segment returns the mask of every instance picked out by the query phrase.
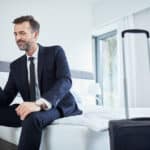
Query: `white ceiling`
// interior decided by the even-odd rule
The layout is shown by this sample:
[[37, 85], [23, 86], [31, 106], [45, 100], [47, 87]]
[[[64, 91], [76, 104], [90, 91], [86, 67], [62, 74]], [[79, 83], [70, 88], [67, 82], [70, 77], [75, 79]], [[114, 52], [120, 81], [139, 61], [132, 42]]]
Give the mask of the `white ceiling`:
[[100, 5], [101, 7], [106, 6], [104, 7], [109, 6], [115, 7], [115, 5], [117, 9], [119, 7], [121, 8], [130, 7], [130, 8], [134, 7], [132, 8], [142, 9], [144, 6], [144, 8], [150, 6], [150, 0], [89, 0], [93, 2], [92, 3], [96, 5]]
[[150, 7], [150, 0], [90, 0], [92, 4], [93, 10], [94, 22], [100, 26], [104, 24], [110, 23], [113, 19], [114, 20], [118, 19], [124, 16], [126, 16], [141, 10], [145, 8], [146, 8]]

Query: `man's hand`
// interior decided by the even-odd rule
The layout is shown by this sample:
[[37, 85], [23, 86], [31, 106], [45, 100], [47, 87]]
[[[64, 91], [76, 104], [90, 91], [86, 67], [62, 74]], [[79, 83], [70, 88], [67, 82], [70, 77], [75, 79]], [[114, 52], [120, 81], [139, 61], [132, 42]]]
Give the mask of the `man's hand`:
[[35, 102], [25, 102], [21, 103], [16, 109], [16, 112], [19, 117], [20, 115], [20, 119], [23, 120], [31, 113], [33, 112], [40, 111], [41, 110], [40, 106], [36, 105]]

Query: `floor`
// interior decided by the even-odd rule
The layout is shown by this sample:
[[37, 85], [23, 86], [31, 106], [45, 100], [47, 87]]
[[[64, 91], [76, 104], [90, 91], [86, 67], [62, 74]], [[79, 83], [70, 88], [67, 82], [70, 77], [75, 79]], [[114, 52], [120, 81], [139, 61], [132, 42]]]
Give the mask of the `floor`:
[[17, 150], [17, 146], [14, 144], [8, 142], [1, 139], [0, 140], [0, 150]]

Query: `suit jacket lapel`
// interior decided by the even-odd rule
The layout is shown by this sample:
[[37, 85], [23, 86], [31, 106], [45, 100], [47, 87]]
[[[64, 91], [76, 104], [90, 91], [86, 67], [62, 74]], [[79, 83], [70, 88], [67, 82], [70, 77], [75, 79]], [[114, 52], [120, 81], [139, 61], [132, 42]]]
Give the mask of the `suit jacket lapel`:
[[25, 91], [26, 95], [27, 93], [26, 98], [29, 98], [30, 97], [29, 88], [28, 76], [27, 65], [27, 60], [26, 55], [24, 56], [23, 57], [22, 61], [20, 65], [21, 65], [20, 69], [20, 73], [23, 74], [19, 76], [22, 78], [21, 80], [24, 88], [26, 92]]
[[43, 67], [44, 59], [44, 49], [43, 51], [44, 48], [43, 47], [39, 45], [39, 49], [38, 58], [38, 77], [39, 87], [41, 90], [40, 86], [41, 88], [41, 80]]

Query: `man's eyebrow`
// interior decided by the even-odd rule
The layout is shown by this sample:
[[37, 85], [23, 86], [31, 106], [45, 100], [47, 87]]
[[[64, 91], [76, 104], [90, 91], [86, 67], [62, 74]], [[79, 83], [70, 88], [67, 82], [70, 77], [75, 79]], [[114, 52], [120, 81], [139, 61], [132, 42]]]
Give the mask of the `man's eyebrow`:
[[19, 33], [25, 33], [25, 31], [17, 31], [19, 32], [14, 32], [14, 34]]

